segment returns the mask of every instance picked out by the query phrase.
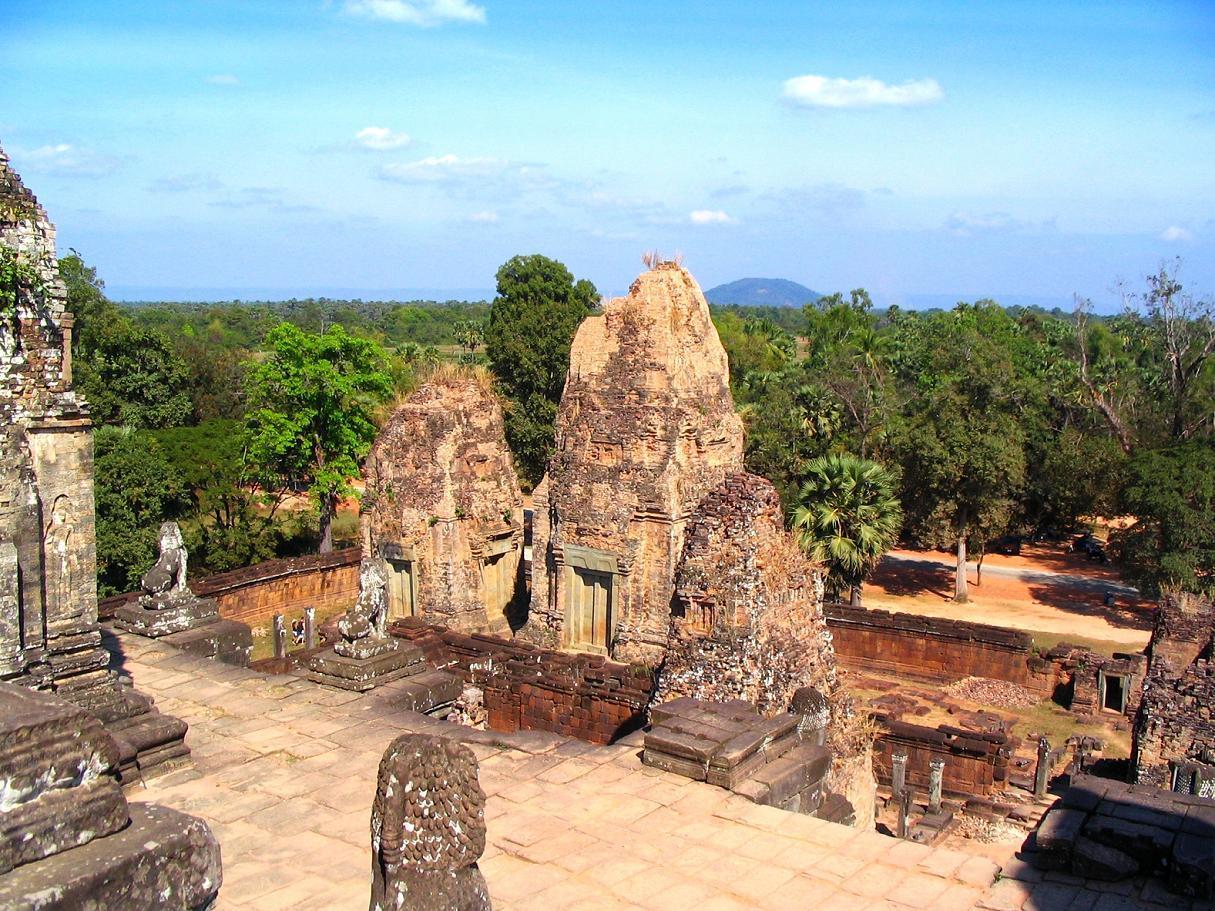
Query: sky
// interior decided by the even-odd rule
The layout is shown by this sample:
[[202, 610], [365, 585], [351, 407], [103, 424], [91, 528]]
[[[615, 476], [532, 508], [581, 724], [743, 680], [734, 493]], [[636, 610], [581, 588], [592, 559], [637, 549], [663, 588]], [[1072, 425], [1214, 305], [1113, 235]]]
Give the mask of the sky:
[[880, 305], [982, 298], [1067, 306], [1075, 293], [1115, 307], [1120, 286], [1141, 290], [1144, 276], [1179, 256], [1183, 283], [1201, 297], [1215, 292], [1215, 3], [988, 0], [984, 2], [573, 2], [544, 0], [0, 0], [0, 143], [59, 228], [59, 249], [76, 248], [118, 298], [385, 296], [411, 288], [467, 296], [493, 287], [496, 268], [515, 254], [544, 253], [611, 294], [621, 293], [640, 270], [643, 251], [678, 254], [704, 287], [752, 276], [789, 278], [823, 293], [865, 286]]

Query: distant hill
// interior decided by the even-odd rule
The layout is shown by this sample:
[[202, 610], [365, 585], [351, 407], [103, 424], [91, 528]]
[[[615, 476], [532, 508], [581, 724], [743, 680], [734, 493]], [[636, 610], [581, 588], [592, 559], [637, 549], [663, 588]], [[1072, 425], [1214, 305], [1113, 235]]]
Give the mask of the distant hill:
[[705, 297], [711, 304], [722, 305], [761, 305], [781, 307], [799, 307], [810, 302], [817, 301], [822, 295], [798, 283], [783, 279], [755, 278], [745, 278], [730, 283], [717, 286], [705, 292]]

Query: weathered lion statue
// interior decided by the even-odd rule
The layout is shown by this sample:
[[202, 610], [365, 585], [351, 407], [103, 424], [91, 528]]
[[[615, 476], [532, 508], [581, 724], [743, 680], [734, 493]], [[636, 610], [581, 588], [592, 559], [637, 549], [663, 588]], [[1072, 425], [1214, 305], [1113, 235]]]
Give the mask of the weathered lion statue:
[[478, 782], [477, 760], [469, 747], [438, 736], [407, 733], [393, 741], [381, 760], [371, 818], [373, 878], [370, 911], [402, 911], [419, 908], [428, 911], [489, 911], [491, 905], [485, 880], [477, 865], [486, 843], [485, 796]]
[[187, 591], [187, 570], [188, 554], [180, 528], [174, 520], [161, 523], [158, 536], [159, 557], [156, 563], [141, 579], [141, 587], [145, 595], [156, 600], [172, 600], [182, 597]]

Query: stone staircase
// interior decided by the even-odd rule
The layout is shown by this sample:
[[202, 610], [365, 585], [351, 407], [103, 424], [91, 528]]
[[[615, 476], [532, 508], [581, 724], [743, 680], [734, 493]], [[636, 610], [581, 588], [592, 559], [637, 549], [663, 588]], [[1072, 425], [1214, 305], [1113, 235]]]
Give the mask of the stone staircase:
[[843, 796], [829, 793], [824, 785], [832, 763], [831, 751], [815, 736], [798, 729], [803, 717], [787, 713], [770, 718], [761, 717], [753, 704], [742, 700], [715, 702], [683, 697], [651, 709], [651, 729], [645, 733], [642, 763], [724, 788], [758, 804], [800, 813], [833, 822], [849, 824], [855, 820], [854, 808]]

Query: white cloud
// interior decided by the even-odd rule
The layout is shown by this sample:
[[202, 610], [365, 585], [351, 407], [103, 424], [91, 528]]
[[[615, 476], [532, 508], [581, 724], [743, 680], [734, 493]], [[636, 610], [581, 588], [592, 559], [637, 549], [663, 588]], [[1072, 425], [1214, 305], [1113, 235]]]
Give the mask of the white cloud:
[[923, 79], [892, 85], [870, 77], [863, 77], [855, 79], [833, 78], [815, 75], [805, 75], [787, 80], [783, 87], [783, 97], [792, 104], [800, 107], [841, 109], [883, 106], [917, 106], [935, 103], [943, 99], [944, 93], [935, 79]]
[[19, 155], [24, 167], [27, 162], [30, 170], [63, 176], [88, 177], [94, 178], [106, 176], [114, 172], [121, 164], [121, 159], [100, 154], [87, 149], [82, 149], [66, 143], [61, 143], [39, 147]]
[[957, 211], [947, 217], [944, 223], [944, 229], [959, 237], [969, 237], [983, 235], [1012, 234], [1048, 234], [1058, 231], [1057, 217], [1053, 216], [1039, 221], [1021, 219], [1002, 211], [984, 212]]
[[411, 143], [411, 137], [406, 133], [392, 130], [386, 127], [369, 126], [357, 132], [355, 138], [357, 143], [367, 149], [378, 151], [386, 151], [405, 147]]
[[222, 188], [222, 183], [212, 173], [192, 173], [173, 175], [156, 180], [147, 187], [150, 191], [160, 193], [173, 193], [195, 191], [216, 191]]
[[379, 169], [378, 174], [383, 179], [406, 183], [445, 183], [470, 178], [487, 178], [501, 173], [507, 165], [503, 160], [491, 158], [464, 158], [451, 154], [428, 157], [416, 161], [386, 164]]
[[498, 223], [500, 219], [498, 213], [491, 210], [486, 210], [473, 213], [469, 215], [467, 221], [482, 224], [494, 224]]
[[239, 78], [232, 74], [216, 74], [207, 77], [205, 81], [209, 84], [223, 86], [235, 86], [240, 84]]
[[703, 209], [692, 211], [688, 217], [691, 222], [698, 225], [717, 224], [726, 224], [735, 221], [728, 214], [721, 210], [714, 210]]
[[968, 236], [978, 233], [1006, 232], [1016, 230], [1023, 226], [1021, 222], [1004, 212], [975, 213], [971, 212], [955, 212], [946, 219], [945, 226], [950, 232], [960, 236]]
[[344, 8], [348, 14], [424, 27], [433, 27], [447, 22], [486, 23], [485, 8], [464, 0], [346, 0]]
[[1161, 240], [1172, 243], [1179, 242], [1189, 242], [1193, 240], [1193, 236], [1192, 232], [1180, 226], [1172, 225], [1165, 229], [1159, 236]]

